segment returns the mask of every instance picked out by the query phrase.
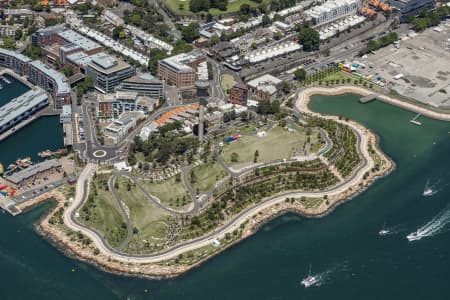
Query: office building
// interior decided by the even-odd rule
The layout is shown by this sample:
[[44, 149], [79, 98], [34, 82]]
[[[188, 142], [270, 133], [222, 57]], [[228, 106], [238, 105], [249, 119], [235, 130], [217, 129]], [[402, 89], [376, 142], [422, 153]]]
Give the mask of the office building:
[[136, 72], [135, 68], [126, 63], [107, 54], [103, 53], [100, 53], [95, 55], [92, 59], [87, 65], [86, 75], [93, 78], [95, 88], [101, 92], [104, 93], [112, 92], [116, 86], [117, 86], [124, 80], [134, 76]]
[[117, 90], [129, 91], [136, 92], [140, 95], [144, 96], [148, 96], [155, 99], [160, 99], [164, 98], [164, 80], [161, 80], [153, 76], [149, 73], [142, 73], [124, 80], [120, 84], [117, 88]]
[[197, 74], [197, 68], [201, 62], [207, 61], [205, 57], [200, 51], [193, 51], [186, 53], [182, 53], [159, 61], [158, 66], [158, 78], [165, 80], [169, 84], [174, 85], [178, 88], [183, 89], [191, 89], [195, 88], [195, 81], [198, 79]]

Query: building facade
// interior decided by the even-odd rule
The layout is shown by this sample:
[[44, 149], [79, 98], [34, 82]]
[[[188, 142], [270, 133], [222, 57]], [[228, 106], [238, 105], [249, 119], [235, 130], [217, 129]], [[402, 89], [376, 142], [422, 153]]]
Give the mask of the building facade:
[[67, 79], [63, 74], [49, 67], [40, 61], [33, 61], [29, 63], [28, 78], [30, 82], [41, 87], [42, 88], [52, 94], [54, 102], [54, 108], [61, 109], [63, 105], [67, 104], [71, 104], [71, 89]]
[[245, 105], [247, 104], [248, 96], [248, 88], [246, 84], [241, 83], [237, 83], [231, 88], [230, 92], [230, 96], [228, 102], [235, 104], [242, 105], [246, 106]]
[[316, 6], [306, 11], [305, 10], [305, 14], [312, 18], [316, 25], [322, 25], [326, 23], [332, 22], [339, 19], [352, 14], [356, 14], [358, 10], [362, 7], [362, 0], [330, 0], [332, 1], [327, 1], [323, 4], [319, 6]]
[[155, 99], [164, 99], [164, 80], [161, 80], [153, 76], [149, 73], [144, 73], [131, 77], [127, 79], [123, 80], [117, 88], [117, 90], [126, 91], [136, 92], [140, 95], [144, 96], [148, 96]]
[[15, 72], [22, 76], [27, 75], [28, 73], [29, 64], [32, 60], [26, 56], [23, 55], [7, 49], [0, 48], [0, 66], [1, 66], [12, 69]]
[[169, 84], [174, 85], [178, 88], [183, 89], [191, 89], [195, 88], [195, 82], [198, 78], [197, 73], [197, 68], [201, 62], [207, 61], [205, 57], [201, 52], [195, 50], [189, 53], [182, 53], [159, 61], [158, 66], [158, 77], [163, 80], [164, 80]]
[[425, 10], [430, 10], [435, 8], [436, 4], [436, 0], [389, 0], [388, 3], [393, 7], [399, 11], [400, 15], [400, 19], [401, 21], [405, 21], [407, 16], [410, 15], [417, 15], [421, 12]]
[[99, 94], [97, 97], [97, 116], [111, 118], [115, 118], [125, 112], [133, 112], [140, 111], [146, 113], [148, 113], [156, 109], [159, 104], [159, 99], [150, 98], [149, 96], [141, 96], [136, 92], [132, 92], [116, 91], [118, 92], [107, 94]]

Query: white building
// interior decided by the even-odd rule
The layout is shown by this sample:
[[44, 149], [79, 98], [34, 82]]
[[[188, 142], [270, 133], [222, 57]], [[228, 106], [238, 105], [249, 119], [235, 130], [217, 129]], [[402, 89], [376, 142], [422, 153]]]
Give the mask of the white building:
[[330, 0], [319, 6], [316, 6], [304, 12], [309, 16], [315, 21], [316, 25], [320, 25], [337, 20], [346, 16], [357, 13], [355, 12], [362, 7], [362, 0]]
[[124, 112], [112, 123], [105, 128], [105, 144], [110, 145], [117, 144], [127, 136], [130, 130], [136, 126], [138, 121], [145, 118], [144, 112]]

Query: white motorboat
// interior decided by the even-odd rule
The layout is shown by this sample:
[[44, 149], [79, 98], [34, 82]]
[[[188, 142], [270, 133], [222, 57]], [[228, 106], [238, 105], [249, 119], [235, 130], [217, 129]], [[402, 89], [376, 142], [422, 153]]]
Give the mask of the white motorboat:
[[391, 233], [390, 230], [386, 229], [383, 229], [381, 230], [377, 233], [381, 236], [385, 236], [390, 234]]
[[305, 288], [312, 286], [318, 283], [320, 279], [320, 277], [319, 276], [315, 276], [311, 274], [311, 265], [309, 271], [309, 272], [307, 277], [302, 280], [301, 283]]
[[433, 190], [430, 188], [426, 188], [423, 192], [423, 196], [429, 196], [433, 195]]
[[408, 241], [413, 241], [421, 239], [421, 235], [420, 237], [417, 231], [412, 233], [408, 234], [410, 235], [407, 235], [406, 239], [407, 237]]

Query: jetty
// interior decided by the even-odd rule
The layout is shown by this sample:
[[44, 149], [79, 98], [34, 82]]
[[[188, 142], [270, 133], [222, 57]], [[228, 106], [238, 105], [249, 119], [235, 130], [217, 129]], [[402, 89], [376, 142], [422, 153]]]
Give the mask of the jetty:
[[21, 209], [16, 206], [16, 202], [15, 202], [8, 198], [0, 195], [0, 208], [14, 216], [15, 216], [21, 213], [22, 212]]
[[374, 93], [375, 94], [370, 94], [366, 96], [362, 97], [360, 97], [359, 101], [364, 104], [372, 101], [377, 99], [379, 95]]
[[417, 121], [420, 117], [423, 114], [419, 113], [418, 113], [414, 118], [410, 120], [410, 123], [420, 126], [422, 125], [422, 123], [418, 121]]

